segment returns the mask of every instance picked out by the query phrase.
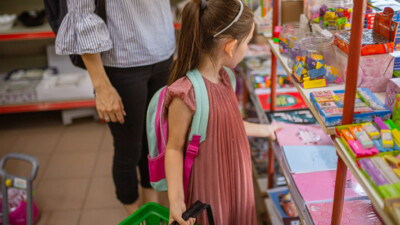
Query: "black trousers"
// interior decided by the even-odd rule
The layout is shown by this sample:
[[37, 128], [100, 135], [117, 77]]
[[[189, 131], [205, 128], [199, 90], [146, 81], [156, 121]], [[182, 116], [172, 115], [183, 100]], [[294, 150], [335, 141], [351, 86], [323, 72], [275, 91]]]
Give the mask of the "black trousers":
[[137, 166], [139, 166], [140, 176], [140, 182], [143, 188], [151, 188], [149, 177], [148, 162], [147, 158], [148, 152], [148, 146], [146, 132], [146, 111], [151, 98], [157, 90], [166, 85], [169, 77], [170, 69], [172, 62], [172, 57], [167, 60], [159, 63], [147, 66], [127, 68], [119, 68], [105, 67], [106, 72], [112, 84], [119, 94], [122, 100], [126, 114], [124, 124], [108, 122], [113, 137], [114, 145], [114, 150], [113, 167], [112, 172], [115, 185], [117, 198], [124, 204], [130, 204], [134, 202], [138, 199], [138, 179], [136, 171]]

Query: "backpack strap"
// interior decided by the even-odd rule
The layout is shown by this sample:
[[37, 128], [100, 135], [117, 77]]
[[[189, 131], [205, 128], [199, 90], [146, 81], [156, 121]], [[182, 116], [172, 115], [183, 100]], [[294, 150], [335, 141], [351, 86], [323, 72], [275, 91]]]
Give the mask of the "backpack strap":
[[230, 79], [231, 84], [234, 91], [235, 93], [236, 89], [236, 79], [235, 75], [231, 69], [225, 66], [223, 66], [223, 67], [228, 74]]
[[198, 153], [199, 145], [204, 139], [205, 141], [208, 122], [209, 110], [209, 102], [207, 89], [202, 76], [198, 70], [194, 68], [194, 70], [188, 72], [186, 75], [191, 82], [194, 89], [195, 100], [196, 104], [196, 110], [193, 116], [189, 138], [189, 145], [186, 151], [183, 170], [183, 181], [185, 197], [186, 202], [187, 191], [190, 175], [194, 160]]

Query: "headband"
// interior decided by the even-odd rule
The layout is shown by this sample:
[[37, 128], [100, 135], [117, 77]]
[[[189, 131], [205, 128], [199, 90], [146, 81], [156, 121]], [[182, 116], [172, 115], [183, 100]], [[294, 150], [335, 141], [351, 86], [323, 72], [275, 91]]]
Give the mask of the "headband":
[[[238, 21], [238, 20], [242, 14], [243, 10], [243, 4], [241, 0], [238, 0], [238, 1], [240, 4], [240, 8], [238, 13], [234, 20], [227, 26], [219, 32], [213, 35], [212, 38], [215, 38], [216, 37], [231, 27], [234, 23]], [[202, 0], [202, 6], [204, 1], [205, 3], [205, 0]]]
[[205, 9], [207, 5], [206, 0], [202, 0], [201, 5], [201, 10], [204, 10]]

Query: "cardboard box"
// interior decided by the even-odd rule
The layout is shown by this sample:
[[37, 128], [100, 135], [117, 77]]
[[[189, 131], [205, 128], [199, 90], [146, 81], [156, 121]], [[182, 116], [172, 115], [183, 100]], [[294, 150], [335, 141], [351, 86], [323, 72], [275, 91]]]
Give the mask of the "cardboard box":
[[400, 78], [392, 78], [394, 79], [390, 79], [387, 85], [385, 101], [385, 105], [393, 112], [396, 96], [398, 94], [400, 94]]

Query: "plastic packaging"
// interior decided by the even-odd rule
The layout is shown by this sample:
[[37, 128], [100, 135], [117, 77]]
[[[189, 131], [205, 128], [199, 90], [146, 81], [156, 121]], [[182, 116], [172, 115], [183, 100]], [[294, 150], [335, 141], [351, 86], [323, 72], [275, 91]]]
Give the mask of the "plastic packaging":
[[350, 29], [351, 25], [352, 7], [352, 3], [348, 0], [327, 0], [321, 5], [320, 10], [319, 25], [323, 28], [329, 30], [341, 30]]
[[[10, 188], [9, 190], [8, 188], [8, 194], [9, 216], [9, 225], [23, 225], [27, 224], [26, 213], [27, 208], [26, 197], [26, 191], [24, 190], [14, 188]], [[33, 217], [35, 221], [37, 221], [39, 213], [39, 211], [37, 206], [34, 201], [33, 204]], [[0, 224], [3, 224], [2, 219], [2, 198], [0, 193]]]

